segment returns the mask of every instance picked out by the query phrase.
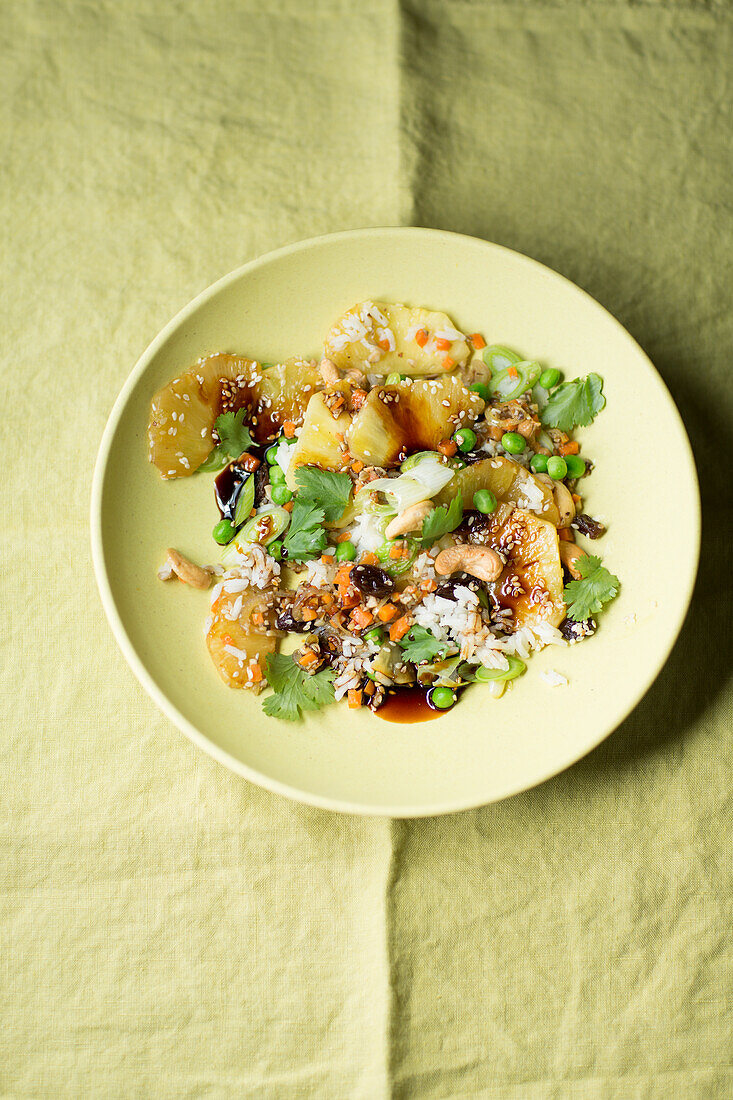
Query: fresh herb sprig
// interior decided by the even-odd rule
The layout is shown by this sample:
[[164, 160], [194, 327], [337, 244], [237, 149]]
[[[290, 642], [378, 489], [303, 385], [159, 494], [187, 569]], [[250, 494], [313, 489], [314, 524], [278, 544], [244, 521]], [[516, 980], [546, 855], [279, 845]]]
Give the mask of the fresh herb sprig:
[[578, 622], [586, 621], [591, 615], [601, 611], [603, 606], [617, 595], [620, 585], [619, 579], [602, 566], [600, 557], [592, 555], [585, 555], [576, 560], [575, 567], [581, 575], [581, 579], [574, 580], [565, 585], [564, 594], [568, 618]]
[[280, 654], [270, 654], [267, 658], [267, 678], [274, 692], [263, 700], [263, 709], [268, 716], [288, 721], [297, 721], [301, 716], [302, 712], [318, 710], [334, 702], [333, 671], [325, 670], [311, 675], [297, 665], [293, 657]]

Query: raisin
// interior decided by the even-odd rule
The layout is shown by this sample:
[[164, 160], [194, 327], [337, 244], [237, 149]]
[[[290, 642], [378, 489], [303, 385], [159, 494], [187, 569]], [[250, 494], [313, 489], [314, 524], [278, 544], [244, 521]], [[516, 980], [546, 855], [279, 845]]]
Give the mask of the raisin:
[[581, 514], [576, 516], [571, 526], [576, 529], [582, 534], [593, 540], [600, 538], [605, 532], [606, 529], [604, 525], [586, 514]]
[[350, 581], [362, 594], [381, 597], [390, 593], [394, 588], [394, 581], [387, 572], [379, 567], [370, 565], [357, 565], [351, 570]]

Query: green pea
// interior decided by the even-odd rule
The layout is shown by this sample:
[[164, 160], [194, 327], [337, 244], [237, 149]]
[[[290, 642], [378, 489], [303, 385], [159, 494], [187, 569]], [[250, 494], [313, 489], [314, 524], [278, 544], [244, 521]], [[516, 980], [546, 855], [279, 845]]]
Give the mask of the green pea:
[[454, 433], [453, 438], [459, 449], [464, 452], [471, 451], [475, 446], [477, 438], [475, 432], [469, 428], [461, 428]]
[[567, 470], [567, 475], [572, 478], [580, 478], [586, 471], [586, 465], [583, 459], [577, 455], [568, 455], [565, 459]]
[[388, 374], [385, 380], [385, 384], [389, 385], [393, 385], [398, 383], [402, 381], [402, 375], [398, 372], [393, 372]]
[[525, 450], [526, 444], [525, 438], [517, 432], [507, 432], [502, 435], [501, 443], [505, 450], [511, 454], [520, 454]]
[[384, 631], [379, 627], [373, 627], [362, 636], [368, 641], [373, 644], [381, 646], [385, 637]]
[[476, 383], [469, 387], [470, 391], [474, 392], [486, 402], [488, 402], [490, 398], [490, 394], [488, 386], [482, 383]]
[[277, 485], [285, 483], [285, 475], [282, 469], [279, 465], [275, 465], [270, 468], [269, 476], [271, 485]]
[[543, 473], [547, 472], [548, 464], [548, 456], [541, 454], [535, 454], [530, 462], [530, 469], [535, 473]]
[[273, 466], [276, 464], [276, 455], [278, 448], [279, 444], [274, 444], [267, 449], [265, 453], [265, 458], [268, 465]]
[[497, 506], [497, 499], [493, 492], [483, 489], [474, 493], [473, 502], [474, 508], [484, 514], [490, 514], [494, 512]]
[[548, 474], [554, 479], [561, 480], [567, 475], [568, 469], [565, 459], [556, 455], [548, 459], [547, 470]]
[[437, 687], [432, 689], [429, 696], [430, 702], [436, 709], [448, 709], [453, 706], [456, 701], [456, 697], [454, 693], [450, 688], [444, 687]]
[[338, 561], [353, 561], [356, 557], [356, 548], [351, 540], [346, 540], [338, 544], [335, 556]]
[[539, 378], [539, 385], [548, 390], [556, 386], [562, 380], [562, 375], [560, 371], [554, 368], [548, 368], [542, 372]]
[[236, 529], [228, 519], [223, 519], [214, 526], [212, 533], [213, 537], [218, 544], [225, 545], [229, 543], [236, 533]]
[[282, 484], [277, 484], [272, 487], [271, 496], [273, 503], [279, 505], [283, 505], [291, 500], [293, 495], [286, 485]]
[[281, 442], [285, 442], [288, 445], [295, 445], [298, 441], [298, 437], [294, 435], [294, 436], [281, 439]]
[[282, 541], [278, 539], [273, 541], [267, 545], [267, 552], [273, 557], [277, 559], [281, 558], [283, 547]]

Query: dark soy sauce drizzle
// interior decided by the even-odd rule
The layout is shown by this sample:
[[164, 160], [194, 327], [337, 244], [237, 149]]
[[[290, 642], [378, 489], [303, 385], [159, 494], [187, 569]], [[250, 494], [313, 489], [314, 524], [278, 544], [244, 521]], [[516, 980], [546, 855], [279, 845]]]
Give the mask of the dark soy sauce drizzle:
[[433, 707], [428, 700], [426, 689], [419, 687], [407, 687], [388, 695], [384, 703], [374, 712], [380, 717], [389, 722], [405, 724], [428, 721], [439, 717], [446, 712]]

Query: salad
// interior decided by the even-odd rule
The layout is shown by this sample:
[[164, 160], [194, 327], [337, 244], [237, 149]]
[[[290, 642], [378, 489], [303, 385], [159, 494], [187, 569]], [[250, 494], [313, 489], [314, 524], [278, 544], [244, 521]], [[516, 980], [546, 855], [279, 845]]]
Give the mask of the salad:
[[[388, 709], [391, 700], [409, 690], [437, 712], [453, 707], [465, 686], [478, 682], [496, 699], [524, 672], [532, 652], [550, 645], [576, 644], [594, 634], [597, 614], [617, 593], [620, 581], [579, 540], [598, 540], [606, 528], [583, 510], [583, 489], [593, 463], [581, 455], [573, 430], [590, 424], [606, 404], [598, 374], [564, 381], [560, 371], [458, 330], [446, 313], [369, 300], [346, 311], [327, 333], [321, 361], [296, 357], [275, 365], [222, 352], [202, 359], [154, 395], [149, 422], [150, 459], [164, 479], [207, 476], [212, 481], [213, 564], [201, 565], [171, 548], [158, 576], [212, 590], [204, 636], [213, 662], [225, 685], [257, 693], [270, 689], [262, 702], [266, 714], [289, 721], [345, 698], [350, 708]], [[550, 686], [568, 683], [558, 672], [543, 672]]]

